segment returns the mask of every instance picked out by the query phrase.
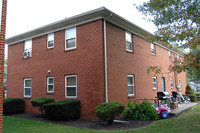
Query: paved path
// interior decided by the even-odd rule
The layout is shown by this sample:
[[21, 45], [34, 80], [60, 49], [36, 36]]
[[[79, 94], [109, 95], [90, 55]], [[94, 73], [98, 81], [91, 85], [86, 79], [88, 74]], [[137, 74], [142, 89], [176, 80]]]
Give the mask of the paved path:
[[172, 117], [173, 116], [177, 116], [190, 109], [199, 104], [197, 103], [186, 103], [182, 104], [179, 104], [183, 107], [179, 107], [176, 109], [172, 109], [171, 112]]

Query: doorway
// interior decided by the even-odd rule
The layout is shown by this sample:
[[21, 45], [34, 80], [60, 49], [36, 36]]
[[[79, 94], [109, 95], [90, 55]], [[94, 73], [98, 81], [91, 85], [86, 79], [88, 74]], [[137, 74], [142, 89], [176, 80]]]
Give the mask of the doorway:
[[163, 77], [161, 77], [162, 85], [162, 92], [166, 91], [165, 86], [165, 78]]

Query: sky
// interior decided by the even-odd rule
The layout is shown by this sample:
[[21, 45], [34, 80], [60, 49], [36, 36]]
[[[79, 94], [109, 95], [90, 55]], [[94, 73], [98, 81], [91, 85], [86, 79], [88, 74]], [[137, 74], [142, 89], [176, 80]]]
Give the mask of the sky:
[[48, 24], [54, 22], [82, 13], [98, 8], [103, 6], [124, 18], [128, 20], [142, 28], [152, 33], [156, 30], [156, 28], [153, 23], [148, 22], [142, 18], [144, 18], [144, 16], [132, 5], [135, 4], [140, 4], [144, 2], [149, 0], [8, 0], [7, 7], [7, 15], [6, 34], [6, 38], [8, 38], [34, 29]]

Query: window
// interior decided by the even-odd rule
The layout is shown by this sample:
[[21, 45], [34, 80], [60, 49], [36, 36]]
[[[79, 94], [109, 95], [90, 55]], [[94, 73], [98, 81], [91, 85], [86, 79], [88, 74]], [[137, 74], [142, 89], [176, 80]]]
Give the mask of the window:
[[182, 83], [180, 78], [179, 80], [179, 85], [181, 91], [182, 89]]
[[31, 97], [31, 79], [30, 78], [26, 78], [25, 80], [24, 78], [24, 97]]
[[126, 50], [130, 52], [134, 51], [133, 50], [132, 40], [132, 36], [131, 33], [126, 32], [125, 36], [126, 34]]
[[170, 81], [171, 88], [173, 88], [173, 78], [171, 78]]
[[49, 93], [53, 93], [54, 91], [54, 77], [47, 77], [47, 92]]
[[26, 40], [24, 46], [24, 52], [28, 51], [32, 51], [32, 40]]
[[127, 75], [128, 83], [128, 96], [134, 96], [135, 92], [134, 85], [134, 75]]
[[151, 78], [153, 79], [153, 89], [157, 89], [157, 78], [155, 77]]
[[65, 32], [65, 50], [73, 49], [76, 48], [76, 28], [74, 27], [75, 28], [66, 29]]
[[178, 62], [180, 62], [180, 55], [178, 55]]
[[75, 75], [67, 75], [69, 76], [65, 76], [65, 97], [68, 98], [76, 98], [77, 96], [77, 76]]
[[170, 50], [169, 53], [169, 60], [172, 60], [172, 54]]
[[151, 44], [151, 54], [155, 55], [155, 44]]
[[47, 39], [47, 48], [53, 48], [54, 46], [54, 33], [50, 33], [52, 34], [48, 34]]

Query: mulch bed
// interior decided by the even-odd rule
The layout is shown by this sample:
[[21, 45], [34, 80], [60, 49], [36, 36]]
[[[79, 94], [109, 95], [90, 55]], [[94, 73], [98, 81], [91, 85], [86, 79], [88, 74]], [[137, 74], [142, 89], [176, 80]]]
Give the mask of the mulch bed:
[[82, 119], [66, 121], [52, 121], [44, 118], [41, 114], [29, 113], [21, 113], [19, 114], [10, 115], [8, 116], [23, 118], [27, 119], [40, 121], [49, 123], [58, 124], [62, 125], [75, 127], [78, 128], [83, 128], [99, 130], [127, 130], [139, 128], [144, 127], [148, 125], [149, 125], [155, 121], [146, 121], [136, 120], [126, 121], [122, 119], [124, 118], [119, 118], [117, 121], [116, 119], [112, 125], [108, 125], [98, 120], [90, 120]]

